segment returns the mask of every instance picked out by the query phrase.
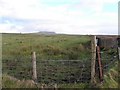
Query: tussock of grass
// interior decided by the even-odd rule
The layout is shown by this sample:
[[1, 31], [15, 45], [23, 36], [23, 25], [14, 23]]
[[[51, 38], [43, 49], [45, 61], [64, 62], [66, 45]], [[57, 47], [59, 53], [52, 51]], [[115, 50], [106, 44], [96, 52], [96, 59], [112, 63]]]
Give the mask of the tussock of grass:
[[36, 87], [33, 81], [31, 80], [19, 80], [13, 77], [9, 76], [5, 74], [3, 75], [2, 84], [2, 88], [36, 88]]

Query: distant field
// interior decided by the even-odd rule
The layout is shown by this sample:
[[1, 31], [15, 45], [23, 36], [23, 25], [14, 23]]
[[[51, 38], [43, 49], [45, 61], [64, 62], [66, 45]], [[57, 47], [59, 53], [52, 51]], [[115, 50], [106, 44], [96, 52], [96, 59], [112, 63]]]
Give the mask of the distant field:
[[34, 51], [38, 54], [37, 55], [38, 59], [46, 59], [44, 60], [52, 59], [56, 60], [57, 59], [68, 59], [66, 60], [75, 59], [83, 59], [90, 58], [90, 56], [89, 52], [91, 47], [90, 46], [90, 37], [88, 36], [82, 36], [58, 35], [45, 36], [43, 35], [31, 35], [13, 34], [3, 34], [3, 60], [7, 59], [12, 60], [15, 58], [18, 58], [23, 57], [24, 59], [28, 57], [31, 57], [31, 52]]

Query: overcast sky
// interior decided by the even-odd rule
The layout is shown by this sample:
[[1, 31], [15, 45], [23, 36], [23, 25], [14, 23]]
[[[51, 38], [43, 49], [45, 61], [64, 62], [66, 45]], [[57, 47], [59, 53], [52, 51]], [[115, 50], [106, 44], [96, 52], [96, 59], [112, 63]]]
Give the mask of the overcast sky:
[[17, 33], [23, 32], [24, 33], [29, 32], [48, 31], [53, 31], [57, 33], [76, 34], [117, 34], [118, 32], [118, 1], [120, 0], [0, 0], [0, 32]]

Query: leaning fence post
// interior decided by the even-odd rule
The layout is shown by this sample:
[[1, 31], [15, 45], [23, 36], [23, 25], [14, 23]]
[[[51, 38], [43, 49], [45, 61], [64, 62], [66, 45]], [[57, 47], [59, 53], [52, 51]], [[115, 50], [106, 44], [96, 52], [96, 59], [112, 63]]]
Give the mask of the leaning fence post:
[[34, 81], [37, 81], [37, 77], [36, 64], [36, 53], [34, 51], [32, 54], [32, 62], [33, 72], [33, 76], [32, 77]]
[[96, 56], [96, 36], [93, 36], [91, 42], [92, 55], [91, 66], [91, 83], [93, 86], [96, 82], [95, 77], [95, 70]]

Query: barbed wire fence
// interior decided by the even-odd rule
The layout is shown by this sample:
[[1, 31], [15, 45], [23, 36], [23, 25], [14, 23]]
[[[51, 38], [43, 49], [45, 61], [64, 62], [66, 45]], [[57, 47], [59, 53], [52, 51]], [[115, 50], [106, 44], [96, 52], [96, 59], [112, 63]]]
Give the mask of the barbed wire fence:
[[[38, 57], [36, 60], [36, 57], [35, 52], [32, 58], [34, 60], [34, 62], [29, 60], [30, 58], [26, 59], [29, 61], [26, 61], [26, 65], [22, 66], [17, 62], [20, 62], [20, 58], [13, 63], [7, 63], [7, 64], [4, 68], [4, 64], [5, 62], [3, 60], [3, 73], [5, 69], [6, 70], [8, 70], [4, 72], [6, 72], [12, 76], [16, 77], [20, 79], [24, 79], [22, 78], [29, 79], [33, 79], [38, 89], [39, 88], [40, 88], [43, 86], [39, 87], [37, 86], [37, 83], [45, 84], [46, 86], [44, 87], [59, 87], [59, 85], [64, 84], [70, 84], [87, 83], [91, 83], [91, 78], [92, 80], [91, 73], [91, 69], [92, 65], [91, 63], [91, 59], [81, 60], [40, 60]], [[107, 50], [105, 51], [103, 50], [97, 53], [100, 53], [101, 57], [102, 68], [103, 74], [112, 67], [114, 66], [115, 62], [119, 61], [118, 60], [118, 56], [117, 47], [115, 51], [114, 52], [115, 47], [114, 49], [113, 47], [113, 52], [108, 52]], [[98, 64], [98, 58], [94, 57], [96, 58], [92, 58], [96, 60], [95, 67], [95, 75], [99, 77], [100, 77], [100, 71], [99, 73], [100, 68]], [[96, 54], [96, 52], [92, 51], [91, 54], [93, 53]], [[94, 50], [96, 49], [95, 47]], [[19, 72], [14, 72], [17, 71]], [[22, 58], [21, 59], [22, 61]]]

